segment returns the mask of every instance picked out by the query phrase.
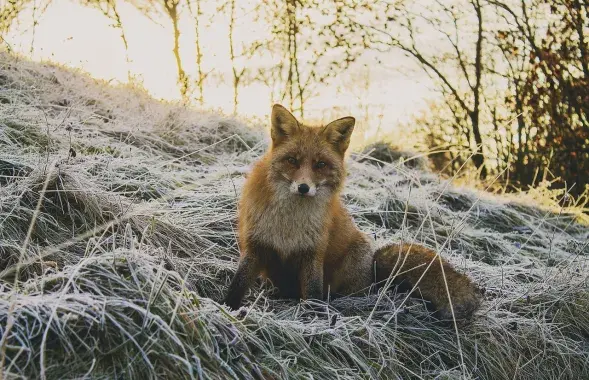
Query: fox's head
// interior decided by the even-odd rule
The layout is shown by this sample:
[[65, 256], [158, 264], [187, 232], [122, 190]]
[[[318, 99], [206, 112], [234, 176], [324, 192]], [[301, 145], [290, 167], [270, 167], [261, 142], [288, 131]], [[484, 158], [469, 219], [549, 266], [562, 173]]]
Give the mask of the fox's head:
[[272, 146], [270, 154], [271, 169], [269, 174], [272, 183], [281, 196], [291, 196], [329, 198], [339, 190], [345, 177], [344, 156], [349, 144], [356, 120], [352, 117], [346, 117], [333, 121], [326, 125], [313, 127], [300, 124], [290, 112], [280, 105], [276, 104], [272, 107], [271, 124], [271, 130]]

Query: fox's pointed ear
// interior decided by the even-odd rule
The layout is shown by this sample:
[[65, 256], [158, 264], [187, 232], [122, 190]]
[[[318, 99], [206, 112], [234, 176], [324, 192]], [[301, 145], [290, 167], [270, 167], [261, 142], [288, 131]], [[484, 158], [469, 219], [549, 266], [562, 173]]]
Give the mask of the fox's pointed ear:
[[279, 104], [275, 104], [272, 108], [271, 119], [271, 136], [273, 145], [277, 145], [286, 140], [290, 136], [296, 133], [299, 129], [299, 124], [295, 117], [285, 108]]
[[339, 153], [343, 155], [347, 149], [349, 145], [351, 136], [355, 125], [355, 118], [351, 117], [345, 117], [331, 122], [325, 127], [323, 133], [325, 137], [335, 148]]

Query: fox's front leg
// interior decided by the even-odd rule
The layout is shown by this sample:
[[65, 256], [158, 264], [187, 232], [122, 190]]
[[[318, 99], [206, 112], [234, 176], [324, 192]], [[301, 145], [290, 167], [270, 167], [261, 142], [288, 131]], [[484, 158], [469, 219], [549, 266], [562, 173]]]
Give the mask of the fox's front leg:
[[238, 309], [246, 292], [252, 285], [258, 276], [260, 271], [257, 259], [250, 255], [245, 255], [240, 259], [237, 270], [229, 286], [228, 292], [225, 298], [224, 303], [234, 310]]
[[302, 299], [316, 299], [323, 300], [323, 262], [320, 258], [316, 258], [305, 262], [301, 265], [300, 280], [300, 295]]

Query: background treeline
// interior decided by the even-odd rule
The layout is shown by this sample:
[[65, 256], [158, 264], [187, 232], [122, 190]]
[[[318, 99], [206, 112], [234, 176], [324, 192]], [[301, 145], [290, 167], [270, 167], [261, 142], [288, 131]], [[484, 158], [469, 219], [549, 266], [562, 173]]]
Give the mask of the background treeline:
[[[227, 21], [224, 36], [219, 36], [227, 45], [235, 112], [238, 105], [240, 89], [253, 84], [266, 86], [271, 89], [271, 101], [281, 101], [302, 117], [308, 104], [318, 93], [318, 88], [333, 81], [361, 61], [382, 66], [391, 66], [387, 59], [392, 51], [403, 52], [412, 64], [405, 69], [425, 72], [438, 95], [399, 132], [413, 137], [416, 148], [429, 151], [435, 169], [451, 175], [466, 172], [499, 184], [506, 191], [541, 185], [559, 188], [577, 197], [583, 197], [589, 184], [589, 3], [585, 0], [426, 0], [422, 1], [314, 0], [254, 1], [242, 0], [80, 0], [81, 4], [100, 10], [120, 32], [121, 42], [128, 50], [127, 30], [118, 10], [122, 3], [132, 4], [147, 18], [170, 22], [179, 91], [184, 101], [207, 106], [206, 83], [215, 79], [215, 70], [202, 64], [208, 48], [203, 45], [203, 28], [222, 16]], [[0, 33], [7, 33], [24, 10], [32, 10], [38, 18], [53, 0], [5, 0], [0, 12]], [[195, 71], [187, 72], [180, 51], [180, 14], [191, 14], [195, 36]], [[255, 38], [240, 32], [245, 24], [264, 26]], [[365, 118], [371, 119], [371, 108], [367, 105]], [[363, 82], [351, 86], [363, 87]]]

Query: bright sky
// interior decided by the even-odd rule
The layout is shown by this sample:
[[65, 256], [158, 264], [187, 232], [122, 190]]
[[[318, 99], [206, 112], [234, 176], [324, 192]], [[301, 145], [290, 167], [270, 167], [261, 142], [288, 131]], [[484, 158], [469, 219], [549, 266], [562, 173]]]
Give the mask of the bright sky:
[[[123, 82], [127, 82], [127, 70], [143, 81], [143, 85], [154, 97], [169, 100], [179, 99], [176, 64], [172, 52], [172, 31], [169, 19], [161, 18], [153, 22], [127, 3], [121, 2], [119, 8], [129, 45], [130, 67], [126, 63], [124, 47], [120, 38], [120, 31], [112, 26], [112, 22], [99, 11], [67, 0], [55, 0], [38, 20], [33, 39], [32, 12], [26, 12], [13, 27], [6, 39], [16, 51], [29, 55], [32, 47], [32, 58], [36, 60], [48, 60], [83, 69], [98, 78]], [[432, 96], [421, 72], [398, 72], [399, 68], [408, 61], [402, 56], [391, 53], [381, 58], [382, 65], [375, 64], [374, 58], [367, 57], [331, 86], [321, 88], [319, 96], [307, 105], [306, 118], [321, 119], [333, 117], [332, 109], [337, 106], [339, 112], [346, 111], [370, 124], [369, 135], [377, 129], [376, 113], [383, 112], [381, 130], [385, 132], [394, 130], [399, 121], [407, 121], [409, 116], [425, 106], [425, 98]], [[215, 69], [214, 74], [205, 86], [205, 107], [218, 108], [230, 113], [233, 109], [230, 65], [228, 54], [227, 27], [228, 19], [219, 12], [215, 19], [201, 31], [205, 70]], [[246, 117], [267, 117], [270, 107], [270, 90], [261, 84], [242, 88], [238, 113]], [[194, 34], [194, 26], [188, 9], [182, 9], [180, 21], [181, 37], [181, 51], [185, 72], [196, 73]], [[242, 17], [237, 35], [243, 38], [252, 38], [264, 32], [264, 26], [253, 23]], [[370, 110], [371, 118], [365, 118], [367, 105]], [[363, 83], [368, 75], [368, 84]]]

